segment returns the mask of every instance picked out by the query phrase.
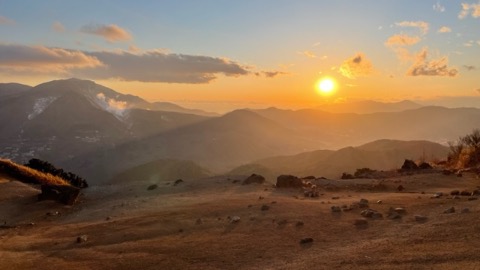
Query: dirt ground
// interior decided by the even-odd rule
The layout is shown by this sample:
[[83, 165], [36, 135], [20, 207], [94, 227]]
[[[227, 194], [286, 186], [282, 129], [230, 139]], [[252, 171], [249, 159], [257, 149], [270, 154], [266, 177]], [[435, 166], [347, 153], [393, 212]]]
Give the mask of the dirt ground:
[[[465, 174], [461, 177], [432, 174], [406, 176], [384, 180], [316, 180], [321, 192], [320, 198], [305, 198], [299, 190], [277, 190], [271, 183], [246, 185], [235, 183], [227, 177], [217, 177], [184, 182], [175, 186], [173, 182], [158, 183], [157, 189], [146, 190], [151, 183], [143, 182], [120, 186], [98, 186], [85, 189], [79, 203], [71, 207], [47, 201], [36, 202], [38, 190], [18, 182], [4, 179], [0, 182], [0, 269], [480, 269], [480, 200], [473, 200], [466, 196], [454, 199], [449, 193], [453, 190], [474, 190], [479, 188], [480, 180], [475, 174]], [[361, 208], [333, 214], [331, 207], [353, 204], [362, 198], [369, 199], [369, 207], [383, 214], [382, 219], [368, 219], [368, 225], [360, 227], [353, 224], [360, 217]], [[407, 212], [399, 219], [391, 219], [386, 216], [390, 207], [403, 207]], [[428, 216], [426, 222], [416, 222], [414, 215]], [[313, 238], [313, 243], [299, 244], [302, 238]], [[442, 213], [452, 205], [456, 211], [450, 214]], [[446, 194], [438, 198], [431, 198], [437, 191]], [[395, 189], [399, 184], [406, 188], [401, 193]], [[78, 236], [85, 236], [86, 241], [77, 242]], [[241, 217], [239, 222], [230, 221], [235, 216]], [[469, 208], [469, 213], [460, 213], [465, 208]], [[268, 206], [268, 210], [261, 210], [264, 205]]]

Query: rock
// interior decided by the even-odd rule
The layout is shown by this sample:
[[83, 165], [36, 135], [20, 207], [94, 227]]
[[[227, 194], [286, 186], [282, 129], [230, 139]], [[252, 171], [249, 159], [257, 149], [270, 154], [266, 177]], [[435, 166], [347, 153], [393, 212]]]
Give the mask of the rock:
[[455, 213], [455, 209], [453, 206], [449, 208], [444, 211], [443, 213], [447, 214], [451, 213]]
[[352, 174], [344, 173], [343, 173], [341, 177], [341, 179], [354, 179], [354, 176]]
[[383, 203], [382, 200], [377, 200], [377, 204], [382, 204]]
[[178, 184], [185, 182], [181, 179], [177, 179], [174, 183], [174, 186], [180, 185]]
[[415, 221], [420, 222], [426, 222], [428, 218], [426, 216], [420, 215], [416, 215], [414, 216], [415, 220]]
[[240, 217], [238, 216], [233, 216], [232, 218], [231, 216], [230, 222], [233, 223], [238, 223], [240, 221]]
[[303, 186], [303, 181], [297, 177], [292, 175], [281, 175], [277, 177], [276, 187], [279, 188], [299, 188]]
[[368, 225], [368, 221], [365, 219], [357, 219], [354, 221], [354, 225], [357, 226], [364, 226]]
[[158, 185], [157, 184], [153, 184], [149, 186], [148, 185], [147, 190], [150, 190], [148, 191], [153, 190], [154, 190], [158, 188]]
[[303, 221], [299, 221], [294, 225], [297, 227], [299, 227], [304, 226], [304, 222]]
[[403, 187], [403, 185], [399, 185], [397, 188], [397, 191], [401, 192], [402, 191], [406, 188]]
[[313, 243], [314, 239], [313, 241], [313, 238], [307, 237], [309, 238], [304, 238], [300, 240], [300, 244], [304, 244]]
[[358, 203], [358, 207], [361, 208], [368, 208], [369, 204], [368, 205], [369, 201], [367, 200], [362, 198]]
[[428, 169], [432, 169], [433, 168], [430, 164], [426, 162], [422, 162], [419, 166], [418, 164], [418, 168], [424, 170]]
[[339, 196], [336, 196], [332, 197], [332, 200], [340, 199], [340, 197]]
[[480, 194], [480, 190], [479, 189], [475, 189], [477, 190], [472, 191], [471, 196], [479, 196]]
[[469, 213], [470, 211], [470, 209], [468, 208], [463, 208], [461, 211], [461, 213]]
[[266, 211], [270, 209], [270, 206], [266, 205], [262, 205], [261, 210], [262, 211]]
[[49, 216], [56, 216], [60, 214], [58, 211], [54, 211], [52, 212], [47, 212], [46, 215]]
[[78, 236], [76, 240], [77, 243], [83, 243], [88, 241], [88, 236], [86, 235], [80, 235], [82, 236]]
[[338, 206], [331, 206], [331, 211], [334, 213], [340, 212], [343, 210]]
[[261, 184], [265, 182], [265, 178], [261, 175], [253, 174], [252, 175], [246, 178], [242, 183], [242, 185], [246, 185], [254, 183]]
[[471, 192], [464, 190], [460, 192], [460, 195], [463, 196], [471, 196]]
[[407, 159], [405, 159], [404, 163], [401, 168], [401, 170], [418, 170], [419, 168], [415, 162], [411, 160]]
[[73, 205], [76, 201], [80, 193], [80, 188], [75, 187], [66, 185], [41, 185], [41, 189], [42, 193], [38, 195], [38, 201], [47, 200], [53, 200], [68, 205]]
[[442, 192], [438, 192], [434, 194], [431, 198], [439, 198], [443, 196], [443, 193]]
[[454, 190], [450, 192], [450, 195], [453, 195], [451, 196], [455, 195], [459, 195], [460, 193], [460, 191], [458, 190]]
[[395, 210], [393, 207], [390, 207], [387, 213], [387, 217], [390, 219], [399, 219], [403, 217], [396, 211]]
[[377, 211], [373, 209], [368, 209], [361, 211], [361, 213], [360, 214], [364, 217], [370, 218], [377, 219], [383, 218], [383, 215]]
[[395, 212], [399, 214], [404, 214], [406, 213], [406, 209], [401, 207], [398, 207], [394, 209]]

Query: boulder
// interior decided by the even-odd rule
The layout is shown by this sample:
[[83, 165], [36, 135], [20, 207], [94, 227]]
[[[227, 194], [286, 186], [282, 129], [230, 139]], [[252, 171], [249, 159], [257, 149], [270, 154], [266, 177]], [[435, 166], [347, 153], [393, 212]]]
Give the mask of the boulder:
[[78, 236], [76, 242], [79, 243], [83, 243], [88, 241], [88, 236], [86, 235], [80, 235], [82, 236]]
[[80, 188], [72, 186], [64, 185], [41, 185], [41, 189], [42, 193], [38, 195], [38, 201], [47, 200], [53, 200], [68, 205], [73, 205], [76, 201], [80, 193]]
[[261, 175], [253, 174], [252, 175], [246, 178], [242, 183], [242, 185], [246, 185], [254, 183], [261, 184], [265, 182], [265, 178]]
[[309, 238], [304, 238], [300, 240], [300, 244], [306, 244], [313, 243], [314, 239], [313, 241], [313, 238], [307, 237]]
[[303, 181], [299, 178], [295, 176], [291, 175], [281, 175], [277, 177], [276, 187], [279, 188], [301, 188], [303, 185]]
[[411, 160], [407, 159], [405, 159], [404, 163], [401, 168], [401, 170], [418, 170], [419, 168], [415, 162]]
[[174, 186], [177, 186], [179, 184], [185, 182], [181, 179], [177, 179], [174, 183]]
[[157, 184], [154, 184], [149, 186], [148, 185], [147, 190], [151, 191], [149, 190], [153, 190], [159, 187], [158, 186]]
[[426, 162], [422, 162], [418, 167], [420, 169], [424, 170], [428, 169], [432, 169], [433, 168], [430, 164]]

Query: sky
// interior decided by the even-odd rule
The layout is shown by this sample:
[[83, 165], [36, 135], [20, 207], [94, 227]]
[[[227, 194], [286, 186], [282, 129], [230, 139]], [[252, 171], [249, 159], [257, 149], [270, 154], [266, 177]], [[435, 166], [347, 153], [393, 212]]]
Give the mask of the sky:
[[[150, 101], [171, 101], [199, 108], [221, 111], [234, 107], [275, 106], [289, 108], [318, 106], [327, 102], [339, 102], [368, 99], [381, 101], [418, 100], [439, 100], [446, 97], [455, 97], [457, 101], [480, 97], [480, 0], [455, 1], [405, 0], [374, 1], [368, 0], [308, 0], [298, 1], [276, 0], [129, 1], [92, 1], [34, 0], [11, 1], [0, 0], [0, 82], [16, 82], [33, 85], [52, 80], [73, 77], [92, 80], [123, 93], [134, 94]], [[329, 77], [335, 84], [333, 91], [327, 94], [317, 90], [316, 86], [320, 79]]]

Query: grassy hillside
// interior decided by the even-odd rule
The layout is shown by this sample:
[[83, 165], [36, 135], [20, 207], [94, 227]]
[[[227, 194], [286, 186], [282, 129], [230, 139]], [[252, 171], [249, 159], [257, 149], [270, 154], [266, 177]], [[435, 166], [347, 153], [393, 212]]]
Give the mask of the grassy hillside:
[[17, 164], [9, 160], [4, 159], [0, 159], [0, 172], [16, 179], [22, 182], [29, 183], [39, 184], [56, 185], [65, 185], [69, 186], [70, 184], [68, 182], [61, 178], [47, 173], [43, 173], [25, 166]]

